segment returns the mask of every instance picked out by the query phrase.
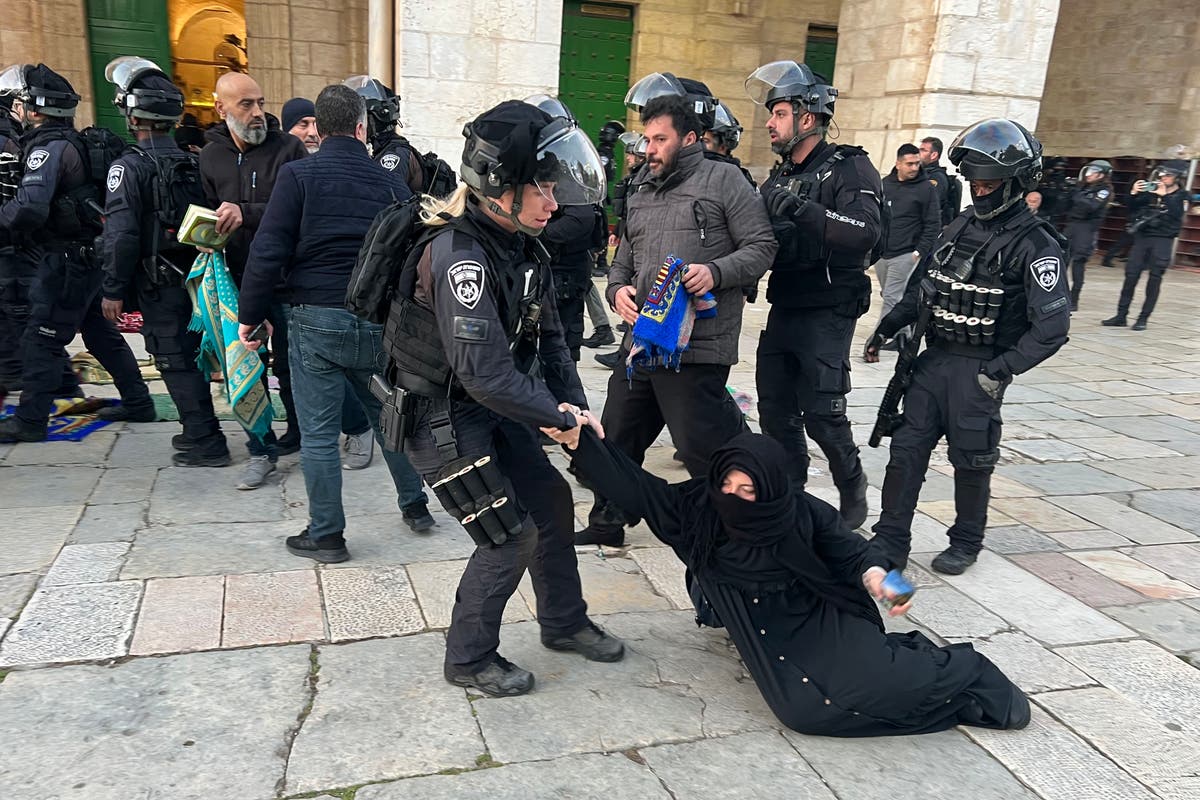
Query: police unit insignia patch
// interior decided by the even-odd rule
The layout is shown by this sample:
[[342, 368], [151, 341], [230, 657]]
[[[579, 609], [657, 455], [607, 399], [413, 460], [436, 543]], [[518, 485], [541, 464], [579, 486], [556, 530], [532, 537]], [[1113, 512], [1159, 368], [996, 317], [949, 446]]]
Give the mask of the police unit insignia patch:
[[1105, 189], [1101, 189], [1097, 194], [1098, 199], [1103, 200], [1107, 199], [1110, 195], [1109, 190]]
[[389, 171], [394, 171], [400, 162], [399, 156], [395, 154], [386, 154], [379, 160], [382, 167]]
[[116, 164], [111, 167], [108, 173], [106, 181], [107, 190], [110, 192], [115, 192], [121, 184], [125, 169], [124, 165]]
[[474, 261], [461, 261], [450, 267], [447, 272], [451, 290], [459, 303], [468, 309], [474, 309], [481, 298], [484, 289], [485, 275], [482, 265]]
[[1060, 262], [1058, 258], [1050, 256], [1035, 260], [1031, 265], [1031, 270], [1034, 278], [1043, 289], [1048, 292], [1054, 289], [1058, 282], [1060, 270]]
[[49, 152], [44, 149], [37, 149], [30, 154], [26, 162], [27, 169], [30, 171], [35, 171], [41, 167], [49, 157]]

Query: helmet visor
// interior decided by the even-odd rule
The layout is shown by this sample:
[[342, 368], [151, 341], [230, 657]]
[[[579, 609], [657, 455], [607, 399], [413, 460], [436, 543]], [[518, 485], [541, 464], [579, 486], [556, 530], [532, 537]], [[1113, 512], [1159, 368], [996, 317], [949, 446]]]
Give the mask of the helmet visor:
[[366, 75], [349, 76], [342, 84], [352, 89], [365, 99], [386, 100], [394, 96], [388, 92], [381, 82]]
[[1079, 181], [1084, 181], [1089, 177], [1095, 175], [1102, 175], [1106, 173], [1106, 170], [1097, 165], [1085, 165], [1080, 171], [1078, 177]]
[[959, 160], [966, 155], [965, 151], [974, 151], [1005, 167], [1015, 167], [1027, 162], [1036, 155], [1031, 149], [1027, 138], [1023, 131], [1010, 121], [1003, 119], [992, 119], [979, 122], [965, 129], [953, 142], [950, 147], [951, 158], [953, 161], [957, 150]]
[[807, 66], [791, 61], [775, 61], [759, 67], [745, 80], [745, 89], [750, 98], [758, 105], [764, 105], [771, 91], [777, 87], [794, 85], [799, 86], [810, 86], [818, 83], [816, 77]]
[[157, 64], [145, 58], [134, 56], [121, 56], [109, 62], [105, 69], [105, 78], [122, 92], [128, 92], [134, 81], [139, 77], [147, 73], [165, 74]]
[[18, 64], [14, 64], [0, 71], [0, 95], [13, 96], [20, 96], [23, 92], [25, 88], [24, 73], [24, 65]]
[[559, 205], [583, 205], [599, 203], [604, 199], [606, 185], [604, 169], [600, 157], [590, 139], [582, 130], [575, 126], [567, 127], [552, 123], [543, 132], [537, 152], [534, 180], [541, 191], [548, 196], [552, 196]]
[[621, 135], [620, 140], [624, 146], [626, 154], [641, 158], [645, 158], [647, 141], [645, 137], [641, 134], [633, 132], [629, 132]]
[[674, 95], [681, 97], [686, 96], [687, 92], [677, 78], [669, 73], [656, 73], [645, 76], [635, 83], [629, 90], [625, 98], [625, 105], [633, 110], [640, 111], [651, 100], [657, 97]]
[[536, 106], [552, 117], [559, 117], [574, 121], [574, 118], [569, 109], [559, 99], [546, 94], [534, 94], [525, 99], [526, 103]]

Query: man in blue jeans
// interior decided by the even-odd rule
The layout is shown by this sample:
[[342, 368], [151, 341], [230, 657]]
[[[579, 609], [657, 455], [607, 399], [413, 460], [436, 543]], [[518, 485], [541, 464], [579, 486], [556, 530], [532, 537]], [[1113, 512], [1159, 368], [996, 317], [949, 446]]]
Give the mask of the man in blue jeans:
[[[268, 316], [274, 288], [282, 278], [291, 295], [289, 346], [293, 392], [301, 434], [301, 461], [309, 502], [309, 526], [300, 534], [286, 539], [289, 552], [324, 562], [340, 562], [350, 558], [344, 540], [345, 516], [341, 499], [342, 471], [339, 450], [344, 394], [348, 385], [358, 397], [376, 434], [381, 406], [368, 387], [372, 374], [383, 366], [382, 326], [365, 321], [343, 309], [346, 290], [359, 248], [374, 217], [390, 203], [412, 196], [403, 180], [371, 161], [366, 149], [366, 111], [363, 99], [350, 88], [337, 84], [324, 88], [314, 106], [323, 144], [317, 154], [282, 166], [251, 249], [240, 292], [240, 335], [245, 346], [257, 349], [261, 342], [247, 338]], [[383, 451], [395, 485], [404, 520], [416, 532], [433, 527], [419, 477], [403, 453]]]

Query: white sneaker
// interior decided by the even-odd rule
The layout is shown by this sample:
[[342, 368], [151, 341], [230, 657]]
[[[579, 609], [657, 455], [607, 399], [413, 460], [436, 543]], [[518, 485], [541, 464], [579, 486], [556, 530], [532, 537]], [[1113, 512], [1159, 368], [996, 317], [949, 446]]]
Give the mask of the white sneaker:
[[342, 467], [347, 470], [358, 470], [366, 468], [372, 462], [375, 443], [373, 430], [369, 428], [364, 433], [357, 435], [347, 435], [343, 447], [344, 453], [342, 459]]
[[240, 490], [253, 490], [259, 488], [264, 482], [267, 476], [276, 470], [276, 464], [271, 461], [268, 455], [251, 456], [239, 478], [236, 488]]

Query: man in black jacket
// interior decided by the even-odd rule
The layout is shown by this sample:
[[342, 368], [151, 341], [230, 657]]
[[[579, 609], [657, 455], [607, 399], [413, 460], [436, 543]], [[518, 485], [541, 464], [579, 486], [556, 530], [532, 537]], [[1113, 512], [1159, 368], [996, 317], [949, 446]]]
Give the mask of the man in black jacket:
[[946, 226], [959, 212], [959, 203], [961, 199], [961, 185], [957, 177], [951, 177], [944, 166], [940, 164], [943, 147], [943, 141], [936, 137], [924, 137], [918, 147], [925, 176], [934, 183], [941, 212], [941, 224]]
[[862, 148], [826, 142], [825, 135], [833, 116], [837, 90], [820, 80], [806, 65], [776, 61], [760, 68], [745, 82], [752, 99], [768, 108], [772, 148], [782, 159], [761, 188], [779, 246], [768, 285], [769, 317], [758, 346], [756, 379], [762, 430], [785, 445], [792, 457], [792, 480], [799, 489], [807, 482], [809, 459], [806, 432], [821, 446], [840, 495], [840, 513], [851, 529], [860, 526], [867, 518], [866, 481], [846, 413], [846, 396], [850, 390], [849, 350], [857, 318], [869, 308], [871, 285], [865, 271], [880, 233], [882, 188], [878, 173]]
[[1133, 234], [1133, 244], [1128, 258], [1116, 315], [1101, 322], [1106, 326], [1124, 327], [1135, 289], [1143, 271], [1149, 270], [1145, 300], [1132, 330], [1143, 331], [1158, 299], [1162, 279], [1169, 265], [1174, 239], [1180, 234], [1185, 210], [1185, 192], [1180, 191], [1180, 183], [1187, 174], [1187, 162], [1180, 160], [1168, 160], [1153, 170], [1148, 181], [1137, 181], [1131, 188], [1129, 205], [1130, 219], [1129, 229]]
[[941, 229], [941, 210], [935, 184], [923, 174], [919, 151], [916, 146], [906, 143], [898, 148], [895, 168], [882, 180], [885, 205], [888, 210], [888, 225], [880, 259], [874, 265], [883, 301], [880, 316], [885, 316], [899, 301], [903, 295], [910, 276], [918, 261], [929, 252]]
[[[317, 125], [323, 136], [320, 152], [305, 160], [283, 166], [252, 247], [241, 289], [239, 311], [240, 334], [246, 347], [256, 350], [260, 343], [247, 338], [269, 315], [278, 282], [285, 281], [291, 300], [293, 372], [301, 437], [302, 464], [309, 506], [309, 524], [301, 534], [287, 538], [287, 549], [295, 555], [323, 561], [343, 561], [349, 558], [344, 541], [345, 516], [341, 498], [342, 474], [339, 450], [342, 406], [348, 380], [378, 437], [381, 403], [369, 390], [370, 378], [383, 362], [382, 326], [365, 321], [344, 309], [345, 292], [361, 245], [375, 216], [392, 202], [412, 196], [402, 179], [372, 162], [366, 150], [366, 111], [363, 99], [347, 86], [336, 84], [323, 89], [315, 103]], [[416, 532], [434, 526], [417, 473], [402, 452], [383, 450], [405, 522]]]
[[[216, 109], [226, 123], [207, 132], [208, 143], [200, 153], [200, 168], [205, 194], [217, 213], [217, 230], [222, 233], [233, 232], [224, 250], [228, 270], [239, 286], [251, 244], [264, 214], [279, 171], [283, 164], [305, 157], [307, 153], [301, 141], [288, 133], [268, 130], [262, 90], [250, 76], [232, 72], [221, 76], [216, 85]], [[246, 443], [251, 457], [237, 483], [239, 489], [257, 489], [274, 469], [279, 454], [295, 451], [300, 434], [292, 429], [296, 415], [291, 389], [286, 337], [287, 323], [283, 307], [277, 300], [268, 314], [275, 333], [272, 338], [273, 370], [280, 382], [280, 394], [289, 418], [289, 431], [280, 443], [272, 430], [260, 441], [248, 434]]]
[[1065, 233], [1069, 240], [1071, 262], [1070, 277], [1071, 311], [1077, 310], [1079, 297], [1084, 280], [1086, 262], [1095, 250], [1098, 232], [1107, 214], [1108, 208], [1113, 199], [1111, 180], [1112, 167], [1110, 162], [1103, 160], [1094, 160], [1085, 165], [1080, 172], [1078, 182], [1069, 200]]

